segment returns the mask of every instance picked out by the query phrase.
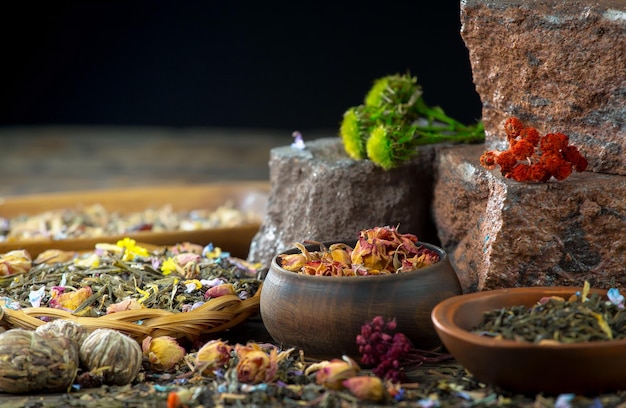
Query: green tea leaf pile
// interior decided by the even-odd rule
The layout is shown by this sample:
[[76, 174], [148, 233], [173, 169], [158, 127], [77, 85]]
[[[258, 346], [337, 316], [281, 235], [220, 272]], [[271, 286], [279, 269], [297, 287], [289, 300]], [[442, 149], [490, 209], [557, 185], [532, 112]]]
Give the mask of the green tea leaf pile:
[[589, 294], [589, 285], [587, 281], [582, 292], [578, 292], [567, 300], [555, 296], [542, 298], [538, 303], [531, 307], [521, 305], [493, 310], [485, 312], [483, 322], [473, 329], [473, 333], [498, 339], [521, 341], [542, 344], [558, 344], [622, 339], [626, 338], [626, 314], [624, 310], [624, 298], [615, 287], [610, 289], [607, 294], [608, 299], [601, 296], [596, 293]]

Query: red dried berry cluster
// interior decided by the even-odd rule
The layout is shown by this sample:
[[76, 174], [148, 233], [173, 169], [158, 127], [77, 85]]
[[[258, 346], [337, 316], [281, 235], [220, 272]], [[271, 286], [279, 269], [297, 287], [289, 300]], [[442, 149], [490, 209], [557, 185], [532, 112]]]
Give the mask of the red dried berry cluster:
[[395, 318], [385, 322], [382, 316], [376, 316], [372, 321], [365, 324], [361, 327], [361, 333], [355, 338], [361, 354], [361, 364], [373, 367], [372, 372], [380, 378], [396, 383], [406, 381], [405, 369], [421, 365], [426, 362], [440, 362], [452, 357], [447, 354], [443, 354], [432, 351], [416, 350], [409, 338], [401, 332], [395, 332], [397, 324]]
[[558, 180], [563, 180], [570, 176], [574, 168], [578, 172], [582, 172], [587, 168], [588, 162], [580, 153], [577, 147], [569, 144], [569, 139], [567, 135], [560, 133], [548, 133], [542, 137], [534, 127], [525, 127], [519, 119], [512, 117], [507, 119], [504, 125], [509, 145], [509, 149], [501, 152], [492, 150], [484, 153], [480, 158], [481, 165], [490, 170], [499, 165], [503, 176], [517, 181], [546, 182], [552, 177]]

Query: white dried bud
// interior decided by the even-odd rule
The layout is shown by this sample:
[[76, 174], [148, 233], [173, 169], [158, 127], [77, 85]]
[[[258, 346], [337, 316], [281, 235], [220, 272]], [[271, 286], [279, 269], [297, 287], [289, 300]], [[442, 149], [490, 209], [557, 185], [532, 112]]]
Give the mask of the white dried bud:
[[12, 329], [0, 334], [0, 392], [15, 393], [21, 393], [37, 391], [67, 392], [76, 376], [79, 364], [77, 343], [65, 337], [41, 336], [34, 331], [22, 329]]
[[71, 320], [61, 319], [57, 319], [44, 324], [36, 328], [35, 332], [41, 335], [50, 335], [54, 337], [63, 336], [68, 338], [76, 342], [79, 349], [80, 347], [89, 334], [89, 330], [82, 325]]
[[94, 330], [83, 342], [79, 351], [80, 361], [84, 369], [88, 371], [102, 376], [105, 384], [112, 385], [125, 385], [130, 383], [135, 379], [141, 368], [142, 362], [142, 350], [139, 344], [132, 338], [115, 330], [103, 328]]

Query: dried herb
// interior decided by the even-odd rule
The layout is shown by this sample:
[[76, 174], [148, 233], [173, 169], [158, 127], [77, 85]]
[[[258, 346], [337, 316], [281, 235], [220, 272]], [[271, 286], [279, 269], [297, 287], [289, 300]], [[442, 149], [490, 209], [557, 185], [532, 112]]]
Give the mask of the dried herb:
[[242, 299], [255, 295], [259, 289], [261, 282], [256, 276], [258, 271], [255, 266], [209, 245], [205, 247], [187, 243], [156, 249], [150, 252], [135, 244], [133, 240], [125, 239], [114, 245], [100, 244], [94, 252], [82, 254], [66, 262], [40, 262], [34, 261], [28, 272], [0, 277], [0, 297], [4, 298], [3, 306], [17, 309], [35, 306], [47, 306], [71, 311], [76, 316], [98, 317], [112, 312], [140, 308], [162, 309], [174, 312], [184, 312], [192, 310], [205, 302], [215, 291], [211, 289], [225, 284]]
[[522, 305], [498, 309], [485, 312], [483, 322], [472, 330], [476, 334], [509, 340], [523, 341], [542, 344], [571, 343], [613, 340], [626, 338], [626, 313], [624, 313], [624, 298], [613, 288], [609, 301], [595, 293], [588, 296], [585, 292], [574, 295], [568, 300], [558, 297], [548, 297], [541, 299], [535, 306], [527, 307]]

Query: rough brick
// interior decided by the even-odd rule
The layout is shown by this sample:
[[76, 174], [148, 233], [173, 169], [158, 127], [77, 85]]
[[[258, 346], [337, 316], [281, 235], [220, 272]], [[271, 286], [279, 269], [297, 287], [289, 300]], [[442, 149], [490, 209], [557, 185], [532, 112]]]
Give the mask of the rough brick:
[[613, 286], [626, 287], [626, 177], [589, 172], [575, 173], [564, 181], [533, 184], [519, 183], [502, 177], [497, 170], [487, 171], [478, 164], [478, 158], [485, 147], [477, 146], [438, 147], [435, 165], [436, 170], [433, 200], [433, 214], [442, 246], [448, 251], [459, 276], [464, 292], [511, 287], [534, 286], [582, 285], [586, 279], [593, 287], [608, 288]]
[[415, 233], [420, 240], [436, 244], [436, 236], [430, 215], [432, 191], [434, 148], [428, 147], [420, 148], [419, 154], [411, 161], [389, 171], [383, 170], [368, 160], [354, 161], [345, 154], [340, 137], [318, 139], [307, 142], [305, 150], [298, 150], [287, 146], [271, 149], [269, 162], [271, 187], [267, 212], [259, 230], [251, 243], [248, 260], [269, 266], [274, 255], [286, 249], [293, 247], [293, 243], [308, 240], [323, 242], [355, 239], [360, 230], [385, 225], [399, 226], [400, 233]]
[[463, 0], [461, 4], [461, 33], [469, 52], [474, 82], [483, 104], [482, 114], [487, 136], [486, 143], [489, 148], [504, 148], [505, 136], [501, 129], [502, 122], [511, 116], [517, 116], [528, 125], [536, 127], [541, 133], [564, 132], [589, 160], [589, 171], [626, 175], [626, 3], [622, 0], [573, 1], [551, 0]]

